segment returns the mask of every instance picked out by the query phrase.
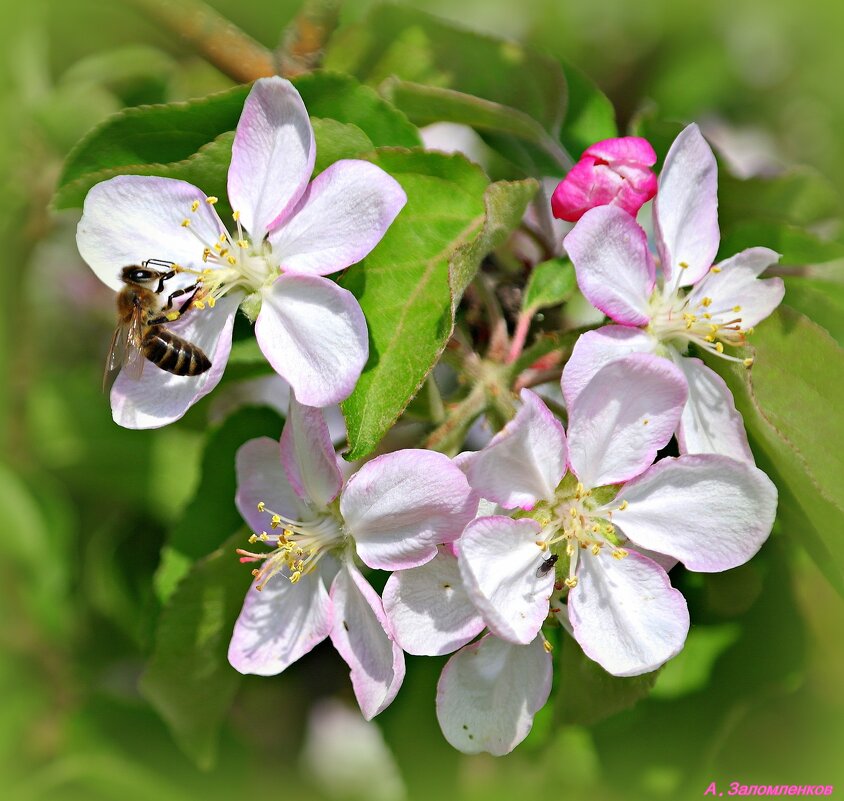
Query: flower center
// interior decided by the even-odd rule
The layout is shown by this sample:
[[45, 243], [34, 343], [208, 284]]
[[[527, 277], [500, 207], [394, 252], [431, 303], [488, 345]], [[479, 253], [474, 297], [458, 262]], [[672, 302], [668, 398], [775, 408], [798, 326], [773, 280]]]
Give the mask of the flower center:
[[[217, 238], [209, 242], [193, 225], [190, 215], [181, 220], [181, 225], [194, 236], [201, 251], [201, 260], [208, 266], [200, 270], [191, 269], [176, 265], [179, 271], [195, 275], [202, 286], [202, 293], [194, 302], [194, 306], [201, 309], [206, 304], [213, 307], [219, 299], [232, 289], [238, 288], [250, 294], [259, 291], [278, 277], [281, 271], [272, 258], [272, 248], [268, 240], [254, 244], [243, 229], [240, 222], [240, 212], [234, 211], [233, 218], [237, 227], [237, 234], [231, 234], [222, 226]], [[190, 207], [190, 213], [195, 214], [201, 204], [197, 199]], [[217, 197], [208, 197], [205, 202], [212, 206], [217, 203]]]
[[580, 552], [588, 550], [596, 557], [608, 551], [615, 559], [624, 559], [628, 552], [621, 547], [622, 541], [611, 521], [614, 510], [626, 508], [627, 503], [608, 497], [615, 494], [615, 488], [586, 489], [579, 481], [573, 488], [574, 478], [569, 475], [563, 479], [552, 501], [540, 503], [530, 514], [542, 527], [537, 543], [541, 551], [548, 553], [538, 570], [543, 571], [549, 566], [560, 565], [567, 576], [559, 587], [564, 585], [570, 589], [577, 585], [576, 571]]
[[328, 510], [316, 512], [309, 518], [302, 520], [294, 520], [266, 508], [265, 503], [259, 502], [258, 509], [271, 515], [271, 530], [280, 532], [274, 535], [264, 531], [259, 535], [251, 534], [249, 543], [263, 542], [275, 546], [273, 550], [265, 553], [258, 553], [237, 549], [241, 563], [264, 561], [262, 567], [254, 569], [251, 574], [258, 579], [256, 590], [261, 591], [275, 574], [282, 573], [292, 583], [297, 583], [302, 576], [314, 570], [322, 557], [329, 552], [343, 546], [346, 538], [339, 517]]
[[690, 343], [726, 360], [740, 362], [749, 368], [754, 360], [740, 358], [724, 353], [724, 345], [739, 346], [745, 344], [747, 335], [753, 331], [742, 327], [741, 306], [737, 305], [727, 308], [716, 308], [711, 297], [700, 298], [686, 293], [680, 288], [667, 295], [657, 287], [650, 299], [651, 321], [647, 329], [656, 339], [673, 345], [684, 353]]

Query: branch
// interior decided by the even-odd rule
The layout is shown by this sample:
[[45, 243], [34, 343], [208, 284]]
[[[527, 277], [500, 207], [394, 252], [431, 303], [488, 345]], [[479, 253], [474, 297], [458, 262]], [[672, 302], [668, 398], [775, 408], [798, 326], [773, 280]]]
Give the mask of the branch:
[[300, 10], [284, 31], [276, 55], [280, 73], [288, 78], [316, 69], [321, 62], [325, 45], [338, 24], [341, 0], [305, 0]]
[[225, 74], [236, 81], [245, 83], [276, 74], [273, 53], [200, 0], [128, 0], [138, 9], [150, 18], [179, 36]]

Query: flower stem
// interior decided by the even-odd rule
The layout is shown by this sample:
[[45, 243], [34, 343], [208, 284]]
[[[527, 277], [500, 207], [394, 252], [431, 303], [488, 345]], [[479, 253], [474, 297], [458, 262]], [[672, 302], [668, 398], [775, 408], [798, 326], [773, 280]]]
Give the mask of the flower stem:
[[239, 82], [250, 82], [259, 78], [273, 75], [277, 72], [272, 52], [256, 41], [201, 0], [129, 0], [132, 4], [150, 18], [180, 36], [227, 76]]
[[514, 362], [522, 352], [530, 327], [533, 316], [532, 310], [523, 310], [519, 314], [510, 347], [507, 359], [508, 364]]

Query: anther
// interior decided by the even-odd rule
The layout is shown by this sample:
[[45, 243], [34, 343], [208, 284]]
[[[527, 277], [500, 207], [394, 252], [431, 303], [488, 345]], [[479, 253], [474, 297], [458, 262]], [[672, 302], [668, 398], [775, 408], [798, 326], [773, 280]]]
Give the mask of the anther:
[[181, 222], [181, 226], [186, 228], [190, 226], [190, 220], [186, 218]]
[[612, 556], [617, 560], [622, 560], [628, 556], [628, 552], [622, 548], [618, 548], [612, 551]]
[[564, 582], [565, 586], [571, 589], [575, 588], [578, 583], [578, 578], [575, 576], [565, 579]]
[[709, 307], [712, 303], [712, 299], [709, 297], [704, 297], [700, 304], [704, 306], [705, 307]]
[[553, 646], [552, 645], [547, 639], [543, 639], [543, 646], [545, 651], [550, 654], [553, 650]]
[[205, 201], [207, 204], [212, 205], [212, 206], [218, 202], [218, 198], [214, 196], [208, 196]]
[[717, 266], [713, 266], [711, 269], [711, 272], [716, 273], [720, 273], [722, 270], [722, 268]]
[[755, 360], [751, 357], [743, 359], [743, 363], [744, 367], [749, 368], [753, 365], [754, 361]]
[[265, 511], [265, 502], [261, 501], [257, 504], [257, 509], [260, 513]]
[[688, 269], [689, 266], [687, 262], [683, 261], [679, 262], [679, 267], [682, 269]]
[[720, 342], [716, 342], [715, 345], [715, 350], [719, 353], [723, 353], [724, 349], [724, 345]]
[[194, 200], [191, 205], [191, 210], [192, 212], [196, 212], [199, 208], [200, 204], [199, 200]]

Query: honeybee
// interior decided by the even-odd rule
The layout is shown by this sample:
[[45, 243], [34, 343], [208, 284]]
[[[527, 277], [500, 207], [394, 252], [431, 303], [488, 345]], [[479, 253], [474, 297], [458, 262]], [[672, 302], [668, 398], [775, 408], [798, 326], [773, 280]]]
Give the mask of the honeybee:
[[[118, 324], [113, 336], [106, 361], [103, 385], [105, 390], [110, 373], [122, 367], [130, 378], [140, 379], [146, 358], [163, 370], [181, 376], [195, 376], [203, 373], [211, 367], [211, 362], [201, 349], [165, 328], [164, 324], [179, 318], [187, 309], [200, 289], [199, 283], [171, 292], [164, 304], [161, 297], [165, 282], [177, 274], [172, 263], [150, 258], [139, 265], [130, 265], [123, 268], [120, 277], [124, 284], [117, 297]], [[177, 311], [173, 309], [175, 299], [189, 294]]]
[[543, 559], [536, 572], [536, 575], [539, 579], [549, 573], [559, 559], [558, 554], [551, 554], [547, 559]]

